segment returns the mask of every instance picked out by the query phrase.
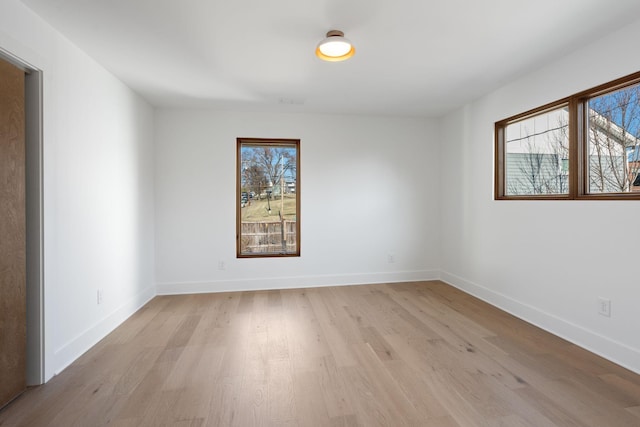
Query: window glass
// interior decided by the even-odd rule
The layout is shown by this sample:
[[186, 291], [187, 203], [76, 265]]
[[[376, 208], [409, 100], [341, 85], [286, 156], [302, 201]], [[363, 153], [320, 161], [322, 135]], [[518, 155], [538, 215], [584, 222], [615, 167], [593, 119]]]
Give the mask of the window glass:
[[505, 190], [507, 195], [535, 195], [568, 194], [568, 146], [568, 110], [565, 105], [550, 111], [543, 112], [531, 117], [507, 124], [505, 131]]
[[588, 109], [588, 185], [589, 193], [622, 193], [634, 191], [634, 182], [640, 171], [640, 162], [638, 156], [640, 148], [638, 139], [640, 122], [640, 85], [633, 85], [589, 99], [587, 103]]

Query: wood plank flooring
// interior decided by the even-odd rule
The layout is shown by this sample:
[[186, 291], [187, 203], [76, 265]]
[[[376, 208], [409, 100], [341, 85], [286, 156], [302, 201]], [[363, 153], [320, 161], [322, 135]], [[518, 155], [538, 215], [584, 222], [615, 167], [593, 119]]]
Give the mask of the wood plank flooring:
[[31, 389], [0, 413], [0, 426], [405, 426], [532, 426], [640, 426], [640, 376], [517, 319], [447, 285], [435, 282], [157, 297], [46, 385]]

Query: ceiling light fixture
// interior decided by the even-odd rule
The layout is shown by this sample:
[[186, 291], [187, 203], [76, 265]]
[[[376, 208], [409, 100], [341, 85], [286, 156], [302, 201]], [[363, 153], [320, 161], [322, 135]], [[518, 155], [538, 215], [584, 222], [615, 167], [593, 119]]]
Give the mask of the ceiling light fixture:
[[344, 38], [344, 32], [337, 30], [332, 30], [326, 33], [326, 38], [319, 43], [316, 49], [316, 56], [323, 60], [334, 62], [346, 60], [353, 56], [355, 52], [355, 48], [348, 39]]

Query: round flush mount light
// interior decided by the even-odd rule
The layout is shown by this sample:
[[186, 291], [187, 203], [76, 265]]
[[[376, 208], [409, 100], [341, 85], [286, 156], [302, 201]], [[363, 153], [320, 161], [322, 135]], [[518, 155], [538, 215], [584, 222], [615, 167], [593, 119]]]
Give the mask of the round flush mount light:
[[343, 61], [352, 57], [355, 53], [355, 49], [349, 40], [344, 37], [344, 32], [337, 30], [332, 30], [326, 33], [326, 38], [319, 43], [316, 49], [316, 56], [323, 60], [332, 62]]

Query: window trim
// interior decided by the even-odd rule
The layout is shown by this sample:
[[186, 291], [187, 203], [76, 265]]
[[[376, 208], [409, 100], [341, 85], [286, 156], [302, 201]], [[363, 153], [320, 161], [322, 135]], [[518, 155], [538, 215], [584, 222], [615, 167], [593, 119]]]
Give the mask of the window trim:
[[[588, 133], [587, 108], [584, 108], [590, 99], [634, 85], [640, 84], [640, 72], [636, 72], [570, 96], [495, 122], [494, 127], [494, 200], [640, 200], [640, 192], [610, 193], [588, 193], [589, 180], [588, 171], [589, 154], [587, 137]], [[506, 179], [505, 130], [508, 125], [555, 109], [565, 104], [568, 108], [569, 187], [567, 194], [518, 195], [506, 195]]]
[[[300, 257], [301, 252], [300, 247], [301, 240], [300, 233], [301, 228], [300, 201], [301, 197], [300, 174], [300, 139], [272, 138], [256, 138], [238, 137], [236, 140], [236, 258], [273, 258]], [[296, 180], [296, 251], [289, 253], [278, 253], [274, 252], [249, 254], [241, 252], [241, 227], [242, 221], [241, 200], [242, 196], [241, 149], [244, 144], [283, 146], [295, 146], [296, 152], [296, 170], [295, 174]]]

